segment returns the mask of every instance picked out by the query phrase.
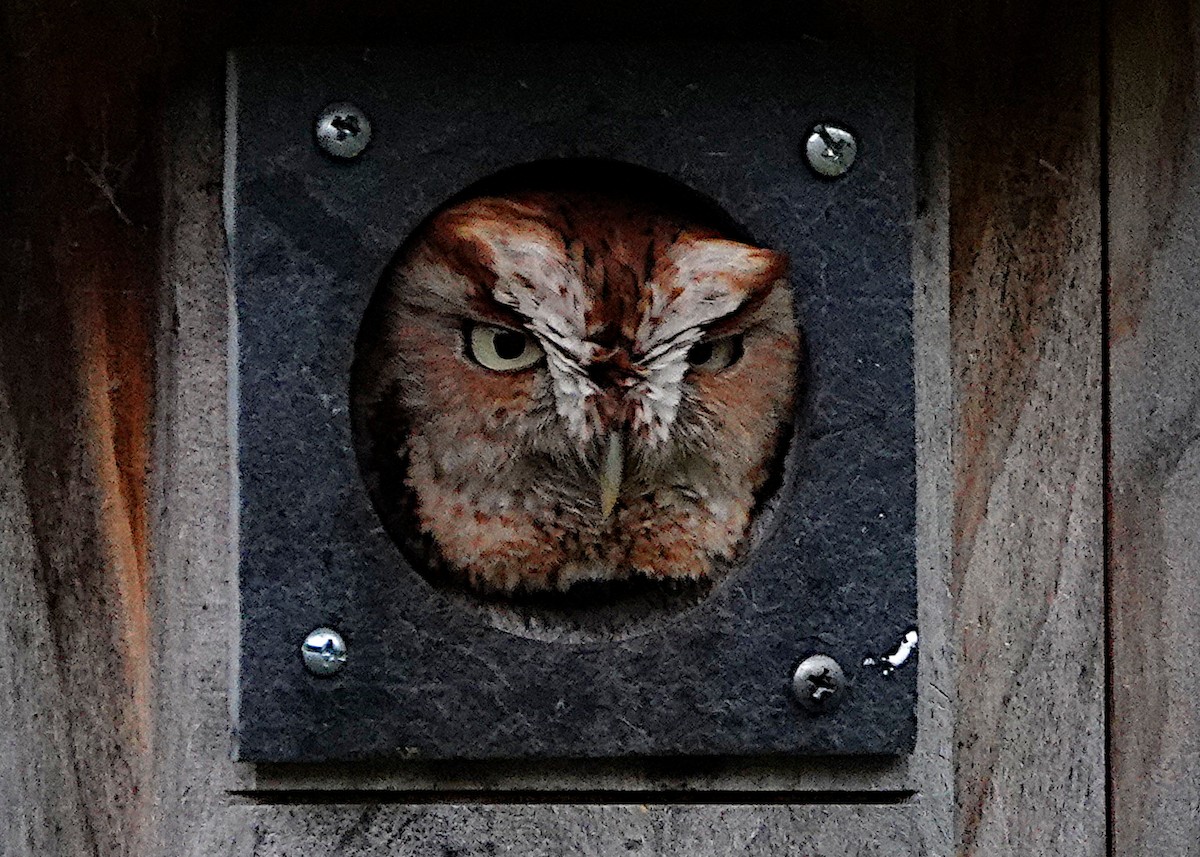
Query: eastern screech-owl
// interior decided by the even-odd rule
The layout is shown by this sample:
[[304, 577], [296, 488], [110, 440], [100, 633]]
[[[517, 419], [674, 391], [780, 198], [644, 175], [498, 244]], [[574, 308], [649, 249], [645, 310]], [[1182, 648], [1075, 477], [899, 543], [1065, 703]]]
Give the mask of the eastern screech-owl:
[[800, 349], [784, 255], [738, 241], [678, 210], [635, 197], [588, 191], [527, 191], [468, 199], [438, 212], [407, 243], [377, 298], [377, 331], [359, 356], [359, 419], [372, 422], [377, 501], [401, 538], [429, 564], [431, 578], [465, 580], [478, 591], [564, 590], [584, 580], [707, 580], [745, 544], [752, 516], [791, 423]]

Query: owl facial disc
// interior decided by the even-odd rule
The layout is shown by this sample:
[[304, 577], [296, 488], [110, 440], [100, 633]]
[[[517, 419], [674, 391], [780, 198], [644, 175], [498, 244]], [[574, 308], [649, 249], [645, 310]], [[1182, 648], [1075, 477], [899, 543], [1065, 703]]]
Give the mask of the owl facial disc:
[[792, 418], [799, 345], [784, 255], [735, 239], [656, 200], [582, 192], [529, 192], [461, 200], [438, 212], [406, 246], [389, 282], [372, 407], [392, 420], [381, 455], [392, 469], [381, 485], [403, 538], [430, 565], [430, 579], [464, 580], [476, 590], [565, 590], [581, 580], [705, 580], [738, 556]]

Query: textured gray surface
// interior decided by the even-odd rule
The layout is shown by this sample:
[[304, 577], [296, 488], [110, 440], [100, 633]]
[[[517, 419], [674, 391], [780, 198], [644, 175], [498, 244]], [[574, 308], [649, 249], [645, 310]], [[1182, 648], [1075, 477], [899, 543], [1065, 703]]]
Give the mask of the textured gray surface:
[[727, 807], [618, 805], [602, 806], [551, 805], [527, 806], [358, 806], [240, 807], [232, 811], [238, 825], [238, 834], [213, 840], [211, 853], [242, 857], [283, 857], [298, 854], [351, 854], [362, 857], [440, 854], [458, 857], [492, 857], [505, 854], [532, 857], [637, 855], [704, 857], [803, 855], [807, 857], [923, 857], [932, 851], [915, 827], [913, 807], [744, 805]]
[[[912, 93], [905, 68], [837, 54], [846, 83], [818, 87], [830, 58], [812, 47], [724, 51], [719, 61], [675, 48], [608, 53], [604, 72], [576, 49], [544, 46], [535, 51], [445, 49], [360, 55], [248, 50], [236, 62], [236, 155], [231, 161], [233, 267], [238, 297], [240, 529], [242, 636], [239, 754], [257, 760], [543, 756], [712, 755], [813, 752], [897, 753], [913, 748], [916, 664], [894, 671], [863, 668], [864, 659], [890, 652], [916, 623], [911, 299]], [[800, 316], [809, 343], [808, 394], [785, 496], [752, 560], [699, 605], [637, 636], [570, 644], [525, 638], [496, 629], [422, 582], [382, 531], [362, 487], [349, 435], [348, 370], [362, 312], [380, 273], [408, 231], [440, 202], [476, 179], [521, 160], [572, 155], [605, 157], [647, 165], [709, 194], [760, 240], [792, 256]], [[377, 136], [367, 154], [351, 165], [332, 163], [315, 152], [307, 131], [315, 103], [351, 95], [373, 118]], [[860, 133], [864, 155], [849, 177], [837, 183], [820, 182], [805, 170], [799, 144], [808, 125], [833, 111]], [[808, 717], [790, 699], [787, 680], [795, 663], [815, 650], [833, 654], [849, 671], [853, 691], [835, 713]], [[352, 647], [349, 667], [333, 681], [315, 681], [298, 667], [297, 640], [321, 623], [339, 628]]]
[[1200, 856], [1200, 671], [1192, 654], [1200, 648], [1200, 315], [1200, 116], [1179, 106], [1196, 104], [1200, 83], [1197, 48], [1200, 43], [1200, 9], [1192, 2], [1159, 3], [1152, 13], [1124, 0], [1112, 5], [1114, 47], [1109, 182], [1112, 228], [1110, 295], [1111, 466], [1112, 792], [1114, 854]]
[[231, 700], [232, 658], [236, 645], [237, 588], [231, 543], [232, 457], [228, 422], [228, 353], [229, 305], [223, 261], [220, 209], [221, 141], [219, 87], [193, 87], [181, 94], [166, 118], [164, 159], [167, 182], [164, 217], [164, 248], [155, 453], [153, 612], [156, 618], [155, 751], [153, 854], [161, 857], [220, 853], [201, 844], [231, 831], [228, 792], [250, 783], [253, 771], [230, 763], [232, 743]]
[[[1105, 787], [1105, 653], [1103, 519], [1103, 290], [1098, 9], [1087, 4], [1044, 6], [994, 6], [985, 14], [964, 7], [952, 32], [955, 101], [950, 116], [951, 329], [956, 393], [953, 593], [958, 683], [954, 738], [959, 849], [965, 855], [1104, 855], [1106, 850]], [[1043, 129], [1031, 147], [1028, 128]]]
[[45, 601], [34, 572], [38, 563], [33, 522], [21, 476], [20, 446], [9, 406], [7, 390], [0, 384], [0, 578], [0, 645], [7, 654], [0, 661], [0, 716], [5, 724], [5, 736], [0, 742], [0, 764], [7, 773], [0, 780], [0, 854], [23, 857], [86, 852], [93, 844], [83, 820], [87, 818], [86, 796], [80, 793], [80, 782], [70, 755], [71, 737], [68, 725], [66, 690], [59, 674], [50, 617], [39, 606]]

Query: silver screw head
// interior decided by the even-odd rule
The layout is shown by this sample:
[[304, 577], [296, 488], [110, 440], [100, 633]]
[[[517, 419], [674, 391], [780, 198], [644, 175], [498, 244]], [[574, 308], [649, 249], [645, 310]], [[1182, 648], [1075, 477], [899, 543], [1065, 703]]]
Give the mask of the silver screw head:
[[817, 654], [804, 659], [796, 669], [792, 681], [792, 690], [799, 703], [808, 711], [818, 713], [830, 711], [840, 703], [845, 694], [846, 679], [843, 671], [837, 661], [827, 655]]
[[315, 676], [331, 676], [342, 670], [347, 660], [347, 646], [341, 635], [331, 628], [319, 627], [308, 634], [301, 647], [303, 662], [307, 670]]
[[805, 142], [805, 150], [808, 162], [816, 173], [826, 178], [839, 178], [848, 172], [856, 160], [858, 144], [854, 136], [847, 129], [828, 123], [816, 124]]
[[315, 137], [320, 148], [329, 155], [335, 158], [345, 160], [356, 158], [365, 150], [371, 139], [372, 127], [367, 115], [356, 106], [348, 102], [336, 102], [328, 105], [320, 112], [315, 123]]

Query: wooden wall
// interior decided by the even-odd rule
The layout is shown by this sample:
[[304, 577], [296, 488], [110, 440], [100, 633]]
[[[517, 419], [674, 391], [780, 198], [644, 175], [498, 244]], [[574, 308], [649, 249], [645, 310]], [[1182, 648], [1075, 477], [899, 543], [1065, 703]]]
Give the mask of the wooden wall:
[[760, 796], [639, 794], [632, 804], [602, 792], [582, 801], [565, 794], [449, 807], [436, 795], [353, 793], [263, 799], [221, 756], [228, 729], [222, 654], [206, 659], [204, 647], [234, 605], [219, 559], [228, 533], [209, 501], [223, 476], [204, 451], [223, 430], [223, 406], [193, 407], [218, 396], [220, 305], [205, 297], [221, 286], [219, 185], [222, 52], [236, 42], [365, 42], [460, 35], [647, 38], [717, 32], [745, 37], [802, 30], [917, 51], [921, 66], [923, 252], [945, 274], [923, 284], [948, 315], [949, 388], [940, 401], [952, 429], [953, 503], [944, 526], [949, 568], [945, 656], [958, 680], [922, 692], [946, 694], [954, 739], [941, 749], [953, 765], [953, 786], [916, 795], [958, 854], [1200, 854], [1200, 706], [1196, 675], [1198, 549], [1192, 515], [1200, 489], [1196, 417], [1197, 228], [1195, 10], [1189, 3], [1041, 4], [1030, 2], [861, 3], [815, 14], [807, 4], [619, 3], [565, 12], [555, 4], [528, 4], [520, 14], [496, 4], [262, 4], [7, 0], [0, 19], [0, 195], [0, 647], [0, 718], [0, 853], [16, 855], [420, 853], [436, 840], [447, 852], [586, 853], [842, 853], [849, 824], [863, 853], [941, 853], [939, 835], [896, 825], [896, 810], [851, 794], [846, 811], [825, 812], [818, 797], [776, 790]]

